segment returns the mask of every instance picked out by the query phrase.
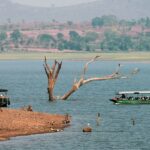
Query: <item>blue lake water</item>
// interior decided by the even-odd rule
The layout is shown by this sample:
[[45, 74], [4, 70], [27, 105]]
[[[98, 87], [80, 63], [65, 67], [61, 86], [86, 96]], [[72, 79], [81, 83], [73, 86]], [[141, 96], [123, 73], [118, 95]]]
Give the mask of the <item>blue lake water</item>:
[[[63, 132], [51, 134], [42, 134], [27, 136], [15, 137], [8, 141], [0, 142], [0, 150], [45, 150], [49, 149], [62, 150], [110, 150], [150, 150], [150, 105], [114, 105], [108, 100], [113, 97], [116, 91], [123, 90], [150, 90], [150, 68], [149, 70], [150, 63], [138, 62], [129, 62], [103, 61], [95, 62], [89, 66], [89, 69], [87, 73], [87, 77], [94, 76], [101, 76], [109, 74], [115, 70], [118, 63], [120, 63], [124, 66], [121, 69], [123, 73], [128, 73], [134, 68], [138, 67], [140, 70], [139, 74], [129, 79], [102, 81], [92, 82], [80, 88], [80, 90], [75, 93], [66, 101], [59, 100], [55, 102], [49, 102], [47, 92], [47, 78], [44, 71], [42, 61], [0, 61], [0, 88], [6, 88], [10, 91], [8, 93], [11, 99], [11, 108], [17, 108], [31, 104], [35, 111], [37, 111], [62, 114], [69, 113], [72, 117], [71, 127], [67, 128]], [[79, 78], [85, 62], [81, 61], [74, 62], [72, 61], [64, 61], [55, 89], [55, 95], [63, 95], [72, 85], [74, 77]], [[93, 133], [83, 133], [82, 128], [89, 122], [93, 129]], [[101, 119], [100, 126], [96, 126], [96, 116], [98, 112], [101, 114]], [[135, 124], [133, 127], [131, 119], [135, 117]]]

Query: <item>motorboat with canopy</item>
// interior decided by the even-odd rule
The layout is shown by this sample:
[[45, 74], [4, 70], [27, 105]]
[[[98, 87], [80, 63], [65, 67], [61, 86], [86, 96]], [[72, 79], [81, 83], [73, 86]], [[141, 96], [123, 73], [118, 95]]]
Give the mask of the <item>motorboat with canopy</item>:
[[109, 100], [111, 101], [115, 103], [113, 104], [150, 104], [150, 91], [146, 91], [147, 90], [143, 91], [120, 91], [116, 93], [116, 96]]

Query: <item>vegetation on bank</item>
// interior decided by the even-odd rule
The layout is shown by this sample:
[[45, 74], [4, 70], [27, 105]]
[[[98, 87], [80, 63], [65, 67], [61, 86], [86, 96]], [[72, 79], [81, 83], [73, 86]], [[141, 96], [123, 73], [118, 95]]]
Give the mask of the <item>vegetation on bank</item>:
[[69, 49], [67, 50], [90, 51], [94, 51], [96, 50], [104, 52], [125, 51], [150, 51], [150, 18], [146, 17], [147, 18], [142, 18], [138, 20], [118, 20], [115, 16], [109, 15], [111, 16], [94, 17], [90, 22], [74, 23], [70, 21], [66, 23], [60, 23], [54, 20], [53, 22], [49, 23], [38, 23], [30, 25], [24, 23], [16, 24], [12, 24], [10, 20], [8, 24], [0, 25], [0, 51], [6, 51], [13, 48], [22, 48], [28, 51], [30, 48], [34, 48], [55, 49], [64, 50]]

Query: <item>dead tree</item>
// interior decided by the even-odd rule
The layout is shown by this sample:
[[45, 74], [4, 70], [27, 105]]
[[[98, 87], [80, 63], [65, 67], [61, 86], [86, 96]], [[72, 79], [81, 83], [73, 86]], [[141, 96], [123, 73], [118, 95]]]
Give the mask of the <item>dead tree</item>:
[[58, 77], [60, 69], [61, 69], [62, 63], [61, 61], [59, 64], [59, 62], [55, 60], [55, 61], [52, 67], [50, 68], [51, 67], [47, 64], [47, 60], [45, 56], [44, 66], [45, 72], [47, 76], [48, 80], [48, 88], [47, 88], [49, 96], [49, 100], [52, 101], [56, 100], [56, 98], [53, 94], [53, 91]]
[[[105, 77], [92, 77], [87, 79], [86, 80], [85, 75], [88, 69], [88, 65], [93, 62], [97, 60], [100, 56], [96, 56], [96, 57], [92, 59], [86, 63], [83, 69], [83, 73], [81, 75], [80, 79], [78, 81], [74, 80], [74, 82], [70, 90], [63, 95], [64, 96], [59, 97], [59, 99], [64, 100], [68, 99], [68, 97], [78, 90], [80, 87], [84, 85], [93, 81], [97, 81], [108, 80], [114, 79], [127, 78], [134, 74], [135, 74], [139, 71], [138, 69], [134, 70], [128, 75], [124, 75], [120, 73], [120, 69], [121, 65], [119, 64], [117, 67], [117, 68], [112, 74], [104, 76]], [[60, 71], [62, 64], [62, 62], [60, 62], [60, 63], [55, 60], [55, 61], [51, 69], [47, 63], [46, 57], [45, 56], [45, 61], [44, 66], [45, 70], [48, 80], [48, 86], [49, 100], [51, 101], [56, 100], [56, 98], [53, 94], [54, 87]]]

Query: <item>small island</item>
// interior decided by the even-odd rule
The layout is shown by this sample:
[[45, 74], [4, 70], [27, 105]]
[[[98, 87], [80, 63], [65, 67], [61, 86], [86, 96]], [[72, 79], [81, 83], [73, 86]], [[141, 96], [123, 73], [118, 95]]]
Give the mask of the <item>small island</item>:
[[0, 111], [0, 141], [8, 140], [11, 137], [21, 136], [35, 134], [50, 133], [62, 131], [66, 127], [68, 127], [71, 119], [71, 117], [67, 115], [51, 114], [39, 112], [35, 112], [21, 109], [15, 109], [1, 108]]

